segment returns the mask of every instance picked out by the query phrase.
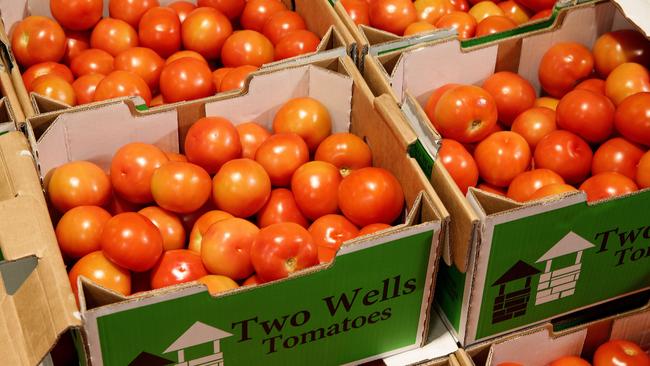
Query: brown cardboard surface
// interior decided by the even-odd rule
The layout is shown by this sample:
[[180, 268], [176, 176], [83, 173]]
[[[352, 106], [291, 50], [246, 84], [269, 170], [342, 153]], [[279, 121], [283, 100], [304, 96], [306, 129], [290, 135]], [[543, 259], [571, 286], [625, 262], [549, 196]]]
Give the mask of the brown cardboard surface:
[[3, 122], [10, 121], [24, 121], [25, 117], [18, 94], [13, 84], [12, 79], [14, 75], [19, 73], [17, 65], [12, 55], [9, 51], [8, 47], [4, 46], [9, 44], [8, 38], [2, 26], [0, 26], [0, 90], [7, 101], [5, 102], [13, 118], [8, 120], [3, 120]]

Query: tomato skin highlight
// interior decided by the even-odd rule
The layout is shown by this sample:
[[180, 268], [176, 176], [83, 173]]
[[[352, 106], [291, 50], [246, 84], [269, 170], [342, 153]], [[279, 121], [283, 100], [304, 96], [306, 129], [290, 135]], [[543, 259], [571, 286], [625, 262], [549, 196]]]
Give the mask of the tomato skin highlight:
[[598, 347], [594, 355], [593, 364], [595, 366], [650, 366], [650, 358], [639, 345], [633, 342], [624, 340], [611, 340]]
[[199, 255], [191, 251], [183, 249], [177, 249], [164, 252], [157, 264], [151, 269], [151, 289], [158, 289], [179, 284], [198, 280], [208, 274], [203, 264]]

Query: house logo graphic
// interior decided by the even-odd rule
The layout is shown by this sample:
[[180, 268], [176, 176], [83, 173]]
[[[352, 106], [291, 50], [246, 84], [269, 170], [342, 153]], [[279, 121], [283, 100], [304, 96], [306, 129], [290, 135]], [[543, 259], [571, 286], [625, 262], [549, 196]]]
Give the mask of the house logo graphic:
[[[498, 286], [499, 292], [494, 302], [492, 314], [492, 325], [511, 319], [522, 316], [526, 313], [531, 296], [531, 287], [532, 277], [540, 274], [538, 285], [535, 294], [535, 307], [544, 304], [574, 295], [582, 267], [582, 255], [584, 251], [596, 247], [590, 242], [571, 231], [538, 259], [535, 264], [544, 263], [543, 272], [531, 265], [520, 260], [493, 283], [492, 287]], [[572, 256], [570, 265], [554, 269], [553, 260], [560, 258], [566, 258]]]
[[[220, 348], [220, 341], [233, 335], [222, 330], [197, 321], [167, 348], [163, 353], [177, 352], [177, 356], [178, 362], [173, 366], [224, 366], [224, 356]], [[211, 354], [192, 360], [186, 360], [185, 353], [186, 349], [207, 343], [213, 343], [213, 348]]]

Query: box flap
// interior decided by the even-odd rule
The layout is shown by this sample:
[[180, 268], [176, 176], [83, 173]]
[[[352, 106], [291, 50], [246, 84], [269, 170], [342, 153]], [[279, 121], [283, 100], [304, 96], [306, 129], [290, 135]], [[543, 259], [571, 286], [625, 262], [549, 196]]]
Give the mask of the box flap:
[[646, 37], [650, 38], [650, 17], [648, 16], [649, 6], [647, 0], [612, 0], [614, 2], [628, 19], [633, 22]]

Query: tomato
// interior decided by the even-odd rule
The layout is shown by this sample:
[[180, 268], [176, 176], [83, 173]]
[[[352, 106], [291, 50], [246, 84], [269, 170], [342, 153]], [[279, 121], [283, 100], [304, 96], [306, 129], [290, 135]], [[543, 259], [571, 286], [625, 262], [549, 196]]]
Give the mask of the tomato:
[[97, 86], [94, 97], [95, 101], [99, 101], [121, 97], [134, 96], [140, 96], [148, 106], [151, 100], [151, 92], [146, 82], [139, 76], [131, 72], [116, 70], [107, 75]]
[[291, 178], [291, 189], [294, 195], [295, 200], [301, 212], [309, 219], [314, 220], [324, 215], [336, 213], [339, 205], [338, 192], [342, 179], [337, 167], [329, 163], [321, 161], [312, 161], [304, 164], [297, 169]]
[[631, 179], [635, 179], [637, 170], [637, 165], [644, 153], [639, 147], [623, 138], [617, 137], [609, 140], [602, 144], [595, 152], [593, 158], [591, 171], [593, 175], [603, 172], [616, 172], [624, 175]]
[[605, 33], [598, 38], [595, 43], [592, 50], [594, 57], [596, 71], [604, 78], [608, 76], [610, 72], [623, 63], [632, 62], [644, 65], [650, 64], [650, 43], [642, 34], [635, 30], [629, 29], [624, 29]]
[[320, 263], [324, 263], [331, 262], [335, 257], [337, 252], [343, 243], [358, 236], [359, 229], [347, 219], [343, 216], [334, 214], [329, 214], [321, 217], [314, 221], [308, 229], [314, 240], [318, 248], [318, 258]]
[[427, 100], [427, 101], [424, 107], [425, 112], [430, 121], [435, 121], [435, 108], [440, 98], [445, 92], [454, 88], [462, 84], [449, 83], [441, 86], [434, 90]]
[[60, 25], [51, 19], [41, 16], [28, 16], [17, 24], [13, 30], [11, 40], [11, 48], [16, 59], [21, 66], [28, 67], [38, 63], [49, 61], [58, 62], [64, 56], [66, 45], [66, 37], [64, 32]]
[[153, 108], [158, 107], [165, 104], [161, 94], [159, 94], [154, 96], [153, 96], [151, 101], [149, 105], [149, 108]]
[[62, 253], [68, 257], [73, 259], [80, 258], [92, 252], [100, 250], [100, 241], [101, 233], [105, 224], [111, 217], [109, 213], [101, 207], [93, 206], [78, 206], [66, 212], [61, 218], [57, 224], [55, 230], [58, 243]]
[[650, 152], [646, 152], [639, 161], [637, 167], [636, 177], [636, 181], [640, 189], [642, 189], [650, 187]]
[[479, 183], [476, 188], [492, 194], [503, 196], [507, 196], [507, 191], [503, 187], [499, 187], [485, 183]]
[[134, 28], [122, 20], [109, 18], [104, 18], [98, 22], [91, 34], [90, 43], [92, 48], [102, 49], [113, 56], [115, 56], [129, 48], [138, 46], [138, 35]]
[[[212, 210], [216, 208], [212, 200], [208, 200], [202, 207], [195, 211], [187, 214], [180, 214], [179, 216], [187, 233], [192, 231], [195, 224], [201, 216]], [[189, 249], [193, 249], [191, 247], [191, 240]], [[190, 240], [192, 236], [190, 233]], [[200, 239], [199, 244], [200, 246]]]
[[546, 19], [551, 17], [553, 9], [545, 9], [534, 14], [530, 19], [530, 21], [533, 21], [541, 19]]
[[224, 78], [230, 71], [234, 70], [234, 68], [226, 67], [222, 67], [217, 69], [212, 72], [212, 77], [215, 89], [217, 92], [221, 92], [220, 86]]
[[497, 3], [497, 5], [501, 8], [505, 16], [514, 21], [516, 25], [520, 25], [525, 23], [529, 21], [530, 17], [530, 13], [527, 9], [523, 7], [513, 0], [508, 0]]
[[173, 152], [165, 151], [164, 152], [165, 154], [169, 160], [169, 161], [182, 162], [189, 162], [186, 156], [182, 154]]
[[411, 0], [373, 0], [369, 5], [369, 17], [371, 26], [398, 35], [402, 35], [409, 24], [418, 20], [417, 11]]
[[574, 192], [578, 190], [570, 185], [561, 183], [557, 183], [553, 184], [546, 185], [537, 190], [532, 194], [528, 197], [528, 201], [531, 201], [540, 199], [569, 192]]
[[310, 151], [315, 151], [318, 146], [331, 132], [331, 117], [326, 107], [321, 103], [315, 99], [310, 97], [301, 97], [292, 99], [287, 102], [277, 111], [273, 121], [273, 131], [276, 133], [288, 133], [292, 132], [297, 134], [304, 139], [308, 146]]
[[181, 30], [182, 38], [182, 43], [185, 49], [196, 51], [208, 60], [218, 59], [220, 55], [222, 47], [227, 38], [231, 35], [233, 31], [232, 26], [227, 17], [217, 10], [213, 8], [204, 7], [196, 9], [190, 13], [182, 24]]
[[250, 253], [251, 247], [260, 229], [250, 222], [240, 218], [231, 218], [219, 221], [211, 225], [203, 237], [201, 244], [201, 257], [206, 268], [211, 274], [223, 275], [236, 280], [245, 279], [253, 274], [253, 268], [250, 257]]
[[64, 213], [73, 208], [79, 206], [104, 206], [108, 201], [111, 194], [111, 187], [109, 179], [105, 172], [95, 164], [85, 161], [73, 161], [62, 165], [56, 168], [52, 174], [47, 186], [50, 202], [59, 212]]
[[152, 268], [156, 263], [160, 257], [163, 251], [163, 241], [159, 230], [149, 219], [140, 214], [131, 212], [119, 214], [111, 218], [104, 226], [100, 240], [103, 254], [110, 260], [120, 266], [135, 272], [143, 272]]
[[67, 29], [78, 31], [90, 29], [101, 19], [103, 10], [103, 0], [50, 0], [50, 10], [53, 16], [59, 24]]
[[576, 184], [582, 182], [590, 172], [593, 154], [591, 149], [587, 143], [580, 137], [568, 131], [558, 130], [550, 133], [543, 137], [538, 143], [534, 152], [534, 163], [536, 168], [546, 168], [558, 173], [567, 183]]
[[375, 223], [391, 224], [402, 214], [404, 203], [404, 194], [400, 184], [393, 174], [384, 169], [376, 167], [369, 167], [356, 170], [342, 180], [338, 190], [338, 204], [344, 215], [353, 223], [359, 226], [364, 226]]
[[431, 121], [436, 129], [443, 137], [456, 140], [462, 143], [468, 143], [477, 142], [484, 139], [497, 122], [497, 104], [494, 98], [485, 90], [479, 87], [471, 85], [454, 87], [441, 95], [435, 107], [434, 117]]
[[199, 166], [191, 163], [179, 162], [168, 162], [161, 167], [155, 170], [151, 179], [151, 192], [156, 203], [163, 208], [173, 212], [186, 214], [197, 210], [203, 206], [209, 199], [211, 190], [210, 177], [208, 173]]
[[167, 6], [172, 9], [176, 12], [181, 23], [183, 23], [186, 18], [197, 6], [189, 1], [176, 1], [171, 3]]
[[594, 366], [646, 366], [650, 365], [650, 357], [636, 343], [624, 340], [611, 340], [598, 347], [594, 355]]
[[97, 85], [103, 80], [105, 76], [101, 74], [88, 74], [80, 77], [72, 83], [72, 87], [76, 96], [77, 102], [78, 105], [90, 103], [94, 101], [94, 96]]
[[303, 18], [296, 12], [288, 10], [284, 10], [273, 14], [268, 19], [264, 25], [261, 32], [273, 45], [277, 44], [283, 37], [296, 30], [302, 30], [307, 29]]
[[606, 96], [587, 90], [573, 90], [565, 95], [560, 101], [557, 107], [557, 123], [558, 127], [574, 133], [591, 143], [599, 143], [605, 140], [613, 133], [614, 127], [614, 118], [615, 108], [613, 104]]
[[164, 152], [154, 145], [136, 142], [124, 145], [115, 153], [111, 161], [110, 172], [111, 181], [114, 191], [123, 198], [134, 203], [147, 203], [152, 201], [153, 197], [151, 191], [151, 182], [154, 171], [168, 162], [168, 159]]
[[225, 75], [221, 81], [219, 91], [222, 92], [244, 88], [247, 79], [250, 74], [258, 70], [258, 67], [253, 66], [249, 65], [244, 65], [235, 68], [231, 70]]
[[126, 212], [136, 212], [142, 208], [142, 205], [133, 203], [126, 200], [121, 197], [114, 192], [113, 191], [109, 201], [105, 206], [110, 213], [114, 215]]
[[27, 90], [29, 92], [33, 90], [32, 84], [35, 79], [45, 75], [55, 75], [70, 83], [74, 82], [74, 77], [68, 66], [54, 62], [49, 61], [33, 65], [26, 70], [22, 75], [22, 79]]
[[481, 1], [472, 6], [468, 12], [472, 17], [476, 20], [477, 24], [481, 22], [485, 19], [491, 16], [505, 16], [505, 14], [501, 8], [495, 3], [491, 1]]
[[564, 356], [550, 363], [549, 366], [591, 366], [591, 364], [585, 360], [577, 356]]
[[181, 46], [181, 22], [175, 10], [165, 7], [155, 7], [146, 11], [142, 17], [139, 24], [138, 33], [140, 45], [151, 49], [163, 58], [166, 58], [179, 50]]
[[254, 122], [247, 122], [236, 126], [242, 148], [242, 158], [254, 159], [256, 152], [261, 144], [272, 135], [267, 129]]
[[492, 95], [496, 104], [498, 115], [498, 120], [508, 126], [511, 126], [514, 120], [523, 112], [533, 106], [536, 98], [536, 94], [534, 88], [528, 81], [517, 74], [506, 71], [502, 71], [494, 74], [484, 81], [482, 88]]
[[369, 14], [369, 4], [364, 0], [340, 0], [341, 4], [352, 21], [357, 25], [370, 25]]
[[474, 156], [480, 176], [487, 182], [496, 186], [503, 187], [508, 186], [515, 177], [527, 170], [530, 165], [531, 159], [531, 154], [529, 146], [526, 140], [517, 133], [509, 131], [503, 131], [494, 133], [479, 143], [474, 152]]
[[134, 28], [137, 28], [140, 20], [146, 11], [154, 7], [159, 7], [159, 0], [109, 0], [109, 11], [110, 17], [124, 21]]
[[650, 92], [643, 92], [629, 96], [620, 103], [616, 111], [614, 122], [617, 130], [630, 141], [640, 143], [650, 147]]
[[556, 122], [556, 115], [555, 111], [545, 107], [533, 107], [520, 114], [514, 121], [511, 127], [511, 131], [520, 134], [528, 143], [531, 149], [534, 150], [538, 143], [544, 136], [557, 129]]
[[253, 286], [261, 284], [262, 282], [256, 275], [252, 275], [252, 276], [245, 280], [242, 284], [242, 286]]
[[[431, 25], [435, 24], [438, 19], [444, 15], [448, 14], [455, 10], [456, 10], [453, 4], [448, 0], [416, 0], [413, 4], [416, 10], [417, 14], [417, 19], [431, 24]], [[407, 31], [404, 31], [405, 36], [406, 35]]]
[[628, 97], [640, 92], [650, 92], [650, 75], [647, 69], [640, 64], [632, 63], [624, 63], [615, 68], [609, 75], [606, 80], [606, 94], [617, 106]]
[[576, 84], [590, 75], [593, 69], [594, 61], [592, 54], [586, 47], [581, 44], [574, 42], [562, 42], [554, 45], [546, 51], [541, 60], [538, 71], [538, 75], [541, 86], [548, 94], [554, 97], [559, 98], [573, 89]]
[[193, 58], [202, 62], [206, 64], [207, 65], [208, 63], [204, 57], [200, 54], [198, 52], [187, 50], [182, 50], [177, 52], [176, 52], [170, 56], [169, 56], [165, 62], [165, 65], [168, 65], [175, 61], [179, 59], [186, 58]]
[[293, 57], [317, 51], [318, 46], [321, 40], [315, 33], [307, 30], [295, 30], [284, 37], [276, 44], [274, 52], [274, 60], [282, 60]]
[[173, 213], [156, 206], [149, 206], [137, 212], [148, 218], [159, 230], [162, 236], [163, 242], [163, 250], [168, 251], [178, 249], [182, 249], [185, 247], [186, 235], [185, 230], [181, 221], [178, 216]]
[[557, 106], [559, 103], [559, 99], [548, 97], [541, 97], [536, 99], [534, 106], [537, 107], [545, 107], [555, 111]]
[[109, 75], [114, 69], [114, 57], [107, 52], [99, 49], [89, 49], [83, 51], [71, 61], [70, 68], [76, 78], [89, 74], [96, 74]]
[[518, 1], [521, 5], [534, 11], [540, 12], [541, 11], [548, 10], [552, 10], [553, 7], [556, 2], [556, 0], [518, 0]]
[[478, 23], [475, 36], [478, 37], [488, 35], [505, 31], [517, 27], [517, 24], [512, 20], [504, 15], [500, 16], [493, 15], [484, 19]]
[[58, 75], [49, 74], [38, 77], [32, 84], [32, 91], [37, 94], [41, 95], [53, 100], [72, 106], [76, 105], [76, 98], [74, 90], [70, 83]]
[[273, 45], [264, 35], [258, 32], [250, 30], [243, 30], [235, 32], [227, 38], [221, 50], [221, 60], [225, 67], [236, 67], [246, 65], [250, 65], [259, 67], [263, 64], [268, 63], [273, 61], [273, 56], [274, 52]]
[[250, 159], [235, 159], [224, 164], [219, 171], [213, 178], [213, 200], [218, 208], [231, 214], [237, 217], [250, 217], [259, 211], [267, 201], [270, 195], [271, 189], [271, 182], [269, 176], [261, 165], [255, 161]]
[[113, 263], [105, 257], [101, 251], [95, 251], [81, 258], [72, 268], [68, 274], [73, 293], [77, 298], [78, 294], [78, 277], [82, 276], [103, 287], [109, 289], [126, 296], [131, 295], [131, 275], [129, 271]]
[[417, 21], [419, 22], [412, 23], [406, 28], [403, 35], [406, 36], [422, 33], [434, 30], [436, 29], [435, 26], [430, 23], [423, 21]]
[[199, 7], [211, 7], [217, 9], [225, 15], [232, 21], [240, 17], [244, 9], [247, 0], [198, 0], [197, 5]]
[[213, 296], [217, 295], [224, 292], [238, 288], [239, 286], [236, 282], [228, 277], [224, 276], [216, 275], [208, 275], [198, 279], [198, 283], [199, 282], [203, 284], [207, 287], [209, 293]]
[[151, 90], [157, 89], [161, 73], [164, 65], [164, 61], [159, 55], [149, 48], [139, 47], [133, 47], [118, 54], [115, 58], [115, 70], [129, 71], [141, 77], [147, 84]]
[[606, 91], [605, 86], [605, 81], [601, 79], [591, 78], [592, 79], [587, 79], [578, 84], [575, 88], [576, 89], [588, 90], [600, 94], [605, 95]]
[[72, 59], [79, 55], [83, 51], [90, 47], [90, 33], [83, 31], [72, 31], [68, 30], [65, 31], [66, 37], [66, 49], [62, 60], [65, 64], [70, 65]]
[[300, 166], [309, 161], [309, 151], [307, 145], [301, 137], [294, 133], [278, 133], [267, 138], [259, 147], [255, 155], [255, 161], [259, 163], [268, 174], [273, 186], [288, 186], [294, 173]]
[[250, 257], [257, 276], [264, 282], [280, 279], [298, 271], [318, 264], [317, 247], [313, 240], [311, 235], [306, 229], [295, 223], [277, 223], [261, 229], [252, 244]]
[[524, 172], [516, 176], [512, 181], [508, 188], [507, 195], [510, 198], [516, 201], [523, 202], [528, 201], [531, 195], [541, 188], [550, 184], [564, 184], [564, 180], [556, 173], [548, 169], [535, 169], [533, 170]]
[[340, 169], [342, 176], [346, 176], [352, 171], [366, 167], [372, 166], [372, 153], [368, 145], [362, 139], [355, 135], [350, 133], [336, 133], [329, 136], [322, 141], [317, 148], [314, 156], [314, 160], [325, 161], [330, 163]]
[[216, 222], [234, 217], [226, 212], [218, 210], [211, 210], [201, 214], [193, 225], [191, 229], [188, 249], [201, 254], [201, 245], [203, 237], [210, 227]]
[[287, 10], [286, 6], [281, 1], [275, 0], [248, 0], [244, 9], [241, 15], [240, 22], [243, 28], [256, 31], [261, 32], [268, 19], [274, 14], [281, 11]]
[[391, 225], [380, 223], [374, 223], [376, 224], [371, 224], [367, 225], [360, 229], [358, 233], [357, 232], [357, 237], [361, 236], [374, 234], [374, 233], [385, 230], [392, 227]]
[[205, 117], [196, 121], [189, 129], [186, 136], [184, 146], [185, 153], [189, 161], [200, 166], [210, 174], [215, 174], [225, 162], [241, 157], [241, 153], [242, 149], [238, 133], [234, 125], [227, 119], [220, 117]]
[[587, 196], [587, 201], [591, 202], [599, 200], [618, 196], [633, 192], [638, 190], [638, 187], [633, 180], [621, 174], [614, 172], [602, 172], [591, 177], [584, 181], [579, 188], [581, 190], [586, 192]]
[[448, 139], [442, 139], [442, 145], [438, 153], [439, 159], [454, 181], [463, 194], [467, 193], [468, 187], [475, 186], [478, 182], [478, 169], [475, 161], [471, 154], [467, 151], [463, 145], [454, 140]]
[[525, 366], [519, 363], [509, 362], [504, 362], [500, 363], [496, 366]]
[[303, 215], [298, 207], [292, 192], [287, 189], [281, 188], [271, 190], [271, 194], [269, 199], [262, 209], [257, 214], [257, 225], [262, 228], [276, 223], [285, 222], [293, 222], [306, 228], [309, 224], [307, 220]]
[[206, 97], [214, 94], [215, 89], [212, 80], [212, 74], [207, 63], [190, 57], [184, 57], [165, 65], [161, 74], [160, 81], [160, 90], [164, 100], [169, 103], [196, 99]]
[[157, 289], [198, 280], [208, 274], [201, 260], [201, 256], [196, 253], [189, 250], [181, 249], [165, 251], [158, 262], [151, 270], [151, 289]]

